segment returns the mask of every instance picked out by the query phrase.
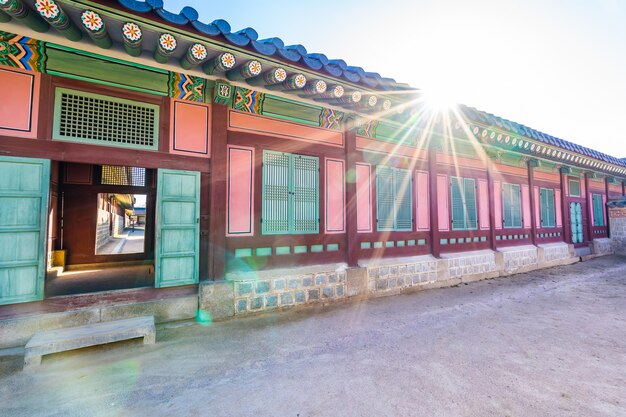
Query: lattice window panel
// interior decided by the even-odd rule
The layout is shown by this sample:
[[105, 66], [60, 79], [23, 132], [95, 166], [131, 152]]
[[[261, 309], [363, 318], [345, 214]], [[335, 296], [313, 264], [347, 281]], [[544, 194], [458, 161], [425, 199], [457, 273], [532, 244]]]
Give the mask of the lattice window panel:
[[146, 169], [137, 167], [115, 166], [106, 165], [102, 166], [101, 179], [101, 184], [106, 185], [138, 186], [142, 187], [146, 185]]
[[57, 87], [55, 95], [55, 109], [53, 131], [53, 140], [64, 140], [103, 145], [154, 150], [158, 149], [159, 111], [159, 106], [107, 96], [65, 89]]

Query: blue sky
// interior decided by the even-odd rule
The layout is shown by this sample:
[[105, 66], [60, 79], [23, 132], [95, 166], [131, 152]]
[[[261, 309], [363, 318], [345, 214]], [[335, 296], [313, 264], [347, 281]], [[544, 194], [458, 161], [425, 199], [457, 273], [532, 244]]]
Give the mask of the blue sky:
[[302, 43], [309, 52], [319, 52], [391, 78], [518, 122], [552, 135], [620, 157], [626, 156], [626, 67], [626, 0], [387, 0], [383, 1], [323, 0], [308, 2], [242, 0], [237, 1], [165, 0], [165, 9], [176, 12], [188, 4], [198, 10], [201, 21], [209, 22], [219, 18], [227, 20], [234, 31], [247, 27], [255, 28], [261, 38], [278, 36], [288, 44]]

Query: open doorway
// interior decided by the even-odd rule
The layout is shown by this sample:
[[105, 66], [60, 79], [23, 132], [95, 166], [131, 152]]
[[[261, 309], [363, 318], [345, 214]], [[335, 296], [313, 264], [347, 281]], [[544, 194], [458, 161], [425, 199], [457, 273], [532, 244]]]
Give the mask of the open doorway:
[[56, 216], [57, 231], [54, 252], [61, 252], [64, 262], [49, 269], [46, 281], [46, 296], [69, 295], [154, 286], [154, 223], [156, 188], [156, 180], [153, 170], [137, 167], [64, 163], [59, 170]]

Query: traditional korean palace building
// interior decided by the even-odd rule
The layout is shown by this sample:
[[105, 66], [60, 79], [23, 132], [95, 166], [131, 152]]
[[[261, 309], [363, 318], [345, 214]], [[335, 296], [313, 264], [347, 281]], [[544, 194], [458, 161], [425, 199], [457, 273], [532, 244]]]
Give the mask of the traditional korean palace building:
[[[193, 317], [199, 309], [217, 318], [287, 306], [396, 293], [413, 288], [429, 288], [574, 262], [585, 256], [610, 253], [607, 201], [626, 195], [626, 161], [589, 149], [464, 105], [440, 111], [424, 103], [420, 90], [297, 45], [285, 45], [279, 37], [261, 39], [252, 27], [234, 31], [226, 21], [202, 22], [190, 6], [175, 14], [164, 9], [162, 1], [0, 0], [0, 305], [0, 318], [63, 310], [58, 297], [107, 300], [112, 294], [155, 311], [161, 321]], [[131, 215], [137, 199], [145, 199], [145, 221], [139, 232], [112, 222], [120, 202]], [[164, 302], [184, 298], [175, 313], [158, 310]], [[120, 316], [100, 306], [100, 320]]]

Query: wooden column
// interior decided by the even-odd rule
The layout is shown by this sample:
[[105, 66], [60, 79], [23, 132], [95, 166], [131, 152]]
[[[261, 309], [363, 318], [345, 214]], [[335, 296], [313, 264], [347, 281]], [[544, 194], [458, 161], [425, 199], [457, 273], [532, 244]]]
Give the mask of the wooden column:
[[584, 174], [585, 188], [585, 193], [584, 197], [586, 214], [587, 214], [587, 242], [591, 242], [593, 239], [593, 220], [591, 216], [591, 213], [589, 209], [590, 198], [589, 179], [589, 173], [585, 172]]
[[354, 267], [358, 266], [359, 254], [360, 249], [358, 241], [357, 222], [357, 194], [356, 171], [356, 131], [352, 129], [346, 129], [344, 133], [345, 145], [346, 173], [345, 172], [346, 186], [346, 258], [349, 267]]
[[565, 167], [561, 167], [559, 171], [560, 175], [561, 204], [562, 215], [563, 231], [563, 237], [565, 242], [570, 243], [572, 242], [571, 229], [571, 223], [568, 204], [566, 200], [566, 182], [568, 179], [569, 168]]
[[537, 161], [533, 159], [529, 159], [527, 162], [528, 179], [529, 189], [529, 194], [531, 213], [530, 212], [531, 220], [531, 243], [536, 246], [537, 244], [537, 232], [536, 215], [535, 217], [536, 209], [536, 205], [534, 187], [534, 169], [537, 165]]
[[[607, 206], [603, 204], [603, 208], [605, 219], [605, 226], [607, 229], [607, 237], [611, 238], [610, 237], [611, 233], [609, 226], [609, 211]], [[609, 197], [609, 187], [610, 179], [612, 182], [612, 178], [610, 177], [605, 176], [605, 190], [606, 200], [608, 203]]]
[[626, 181], [622, 181], [622, 195], [625, 196], [626, 196]]
[[437, 202], [438, 204], [437, 175], [437, 152], [433, 142], [435, 141], [431, 140], [429, 145], [428, 154], [429, 187], [430, 220], [431, 236], [431, 251], [433, 255], [438, 258], [441, 254], [440, 243], [440, 235], [438, 221], [438, 209]]
[[209, 208], [209, 280], [223, 280], [225, 273], [225, 258], [226, 210], [227, 172], [226, 166], [227, 156], [227, 133], [228, 111], [227, 106], [213, 103], [211, 107], [212, 116], [211, 139], [210, 177]]
[[495, 212], [495, 198], [494, 194], [493, 171], [493, 163], [490, 158], [487, 161], [487, 170], [488, 192], [489, 215], [490, 233], [489, 237], [490, 241], [490, 248], [495, 251], [496, 249], [496, 235]]

